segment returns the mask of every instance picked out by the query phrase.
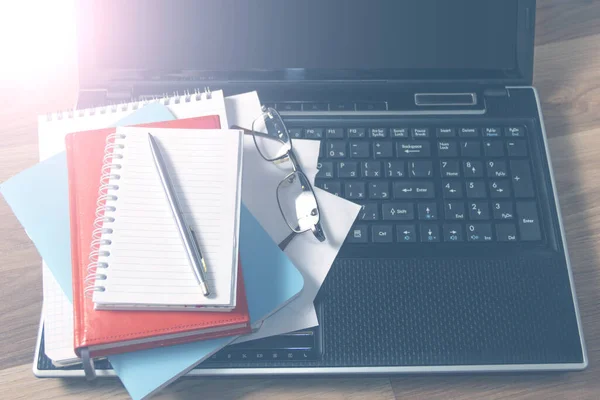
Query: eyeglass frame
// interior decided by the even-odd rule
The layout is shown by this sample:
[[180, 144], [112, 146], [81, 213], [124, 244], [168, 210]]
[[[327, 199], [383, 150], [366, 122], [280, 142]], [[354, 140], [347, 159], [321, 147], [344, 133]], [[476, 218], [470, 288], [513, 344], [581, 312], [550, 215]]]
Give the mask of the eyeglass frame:
[[[319, 219], [309, 229], [298, 231], [290, 225], [286, 218], [278, 195], [276, 197], [280, 211], [284, 220], [292, 232], [279, 245], [280, 249], [284, 249], [296, 235], [311, 231], [315, 237], [320, 242], [324, 242], [326, 239], [320, 220], [321, 212], [316, 195], [315, 195], [313, 186], [302, 169], [293, 148], [292, 139], [281, 115], [275, 109], [262, 106], [263, 113], [252, 122], [252, 128], [257, 121], [271, 115], [277, 117], [281, 122], [281, 128], [286, 134], [288, 139], [289, 147], [286, 152], [281, 155], [274, 158], [267, 158], [261, 151], [256, 139], [257, 135], [265, 136], [267, 134], [252, 129], [248, 129], [237, 126], [232, 126], [232, 129], [240, 129], [246, 134], [251, 134], [256, 148], [263, 159], [268, 162], [278, 163], [290, 160], [293, 170], [280, 181], [276, 190], [277, 192], [280, 186], [293, 175], [297, 173], [300, 177], [304, 179], [307, 187], [310, 191], [314, 198]], [[267, 135], [267, 139], [278, 140], [278, 139]]]

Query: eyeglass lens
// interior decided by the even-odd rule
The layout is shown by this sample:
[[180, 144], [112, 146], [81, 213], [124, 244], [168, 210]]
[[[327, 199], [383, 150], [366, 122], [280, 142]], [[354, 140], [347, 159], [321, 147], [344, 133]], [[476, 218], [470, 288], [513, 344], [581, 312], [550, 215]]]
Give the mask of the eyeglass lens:
[[297, 171], [288, 175], [279, 185], [277, 189], [277, 199], [283, 216], [290, 229], [298, 233], [307, 231], [313, 228], [319, 222], [320, 217], [316, 198], [307, 178], [303, 173]]
[[252, 128], [253, 136], [256, 146], [262, 157], [269, 161], [275, 160], [287, 153], [291, 148], [291, 141], [286, 128], [280, 116], [274, 110], [269, 109], [259, 118], [254, 121]]

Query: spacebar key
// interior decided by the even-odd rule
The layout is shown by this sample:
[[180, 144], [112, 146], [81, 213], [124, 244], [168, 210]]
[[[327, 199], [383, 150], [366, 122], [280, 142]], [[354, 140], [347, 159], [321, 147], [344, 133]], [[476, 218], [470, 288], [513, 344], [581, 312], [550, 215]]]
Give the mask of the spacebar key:
[[398, 181], [393, 183], [393, 193], [395, 199], [417, 199], [434, 198], [435, 194], [434, 183], [427, 181], [412, 181], [398, 182]]

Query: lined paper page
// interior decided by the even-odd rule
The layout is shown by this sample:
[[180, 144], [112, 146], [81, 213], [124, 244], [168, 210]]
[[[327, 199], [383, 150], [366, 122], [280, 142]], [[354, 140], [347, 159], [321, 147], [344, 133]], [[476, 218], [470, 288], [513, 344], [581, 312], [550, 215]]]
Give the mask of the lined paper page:
[[55, 364], [70, 364], [79, 360], [74, 351], [74, 334], [73, 307], [55, 279], [47, 265], [44, 263], [42, 268], [43, 274], [44, 326], [45, 353]]
[[[165, 306], [233, 306], [235, 302], [237, 255], [241, 177], [241, 132], [224, 130], [202, 130], [119, 128], [117, 132], [127, 137], [116, 142], [125, 148], [117, 150], [123, 157], [120, 170], [114, 167], [111, 172], [120, 175], [120, 179], [113, 179], [110, 183], [119, 185], [119, 189], [111, 192], [119, 199], [106, 205], [116, 207], [116, 211], [106, 213], [116, 220], [104, 226], [113, 229], [113, 233], [102, 235], [112, 244], [101, 249], [110, 251], [110, 255], [99, 259], [108, 263], [107, 279], [96, 283], [105, 287], [105, 292], [94, 292], [94, 302], [105, 304]], [[147, 135], [148, 131], [156, 138], [165, 161], [186, 221], [195, 232], [208, 269], [206, 274], [211, 295], [204, 298], [192, 270], [152, 158]]]

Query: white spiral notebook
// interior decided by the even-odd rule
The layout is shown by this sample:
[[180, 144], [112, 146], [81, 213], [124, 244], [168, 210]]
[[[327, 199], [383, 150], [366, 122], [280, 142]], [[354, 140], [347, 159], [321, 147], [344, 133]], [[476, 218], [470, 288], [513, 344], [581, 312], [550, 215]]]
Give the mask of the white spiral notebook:
[[[104, 193], [99, 199], [96, 239], [100, 244], [95, 274], [91, 277], [94, 281], [93, 300], [97, 309], [199, 310], [231, 310], [236, 304], [239, 217], [241, 200], [242, 132], [234, 130], [159, 129], [120, 127], [106, 146]], [[207, 297], [203, 296], [187, 258], [184, 247], [153, 161], [147, 137], [148, 132], [152, 134], [159, 144], [187, 224], [196, 232], [197, 240], [207, 263], [207, 279], [211, 294]]]

